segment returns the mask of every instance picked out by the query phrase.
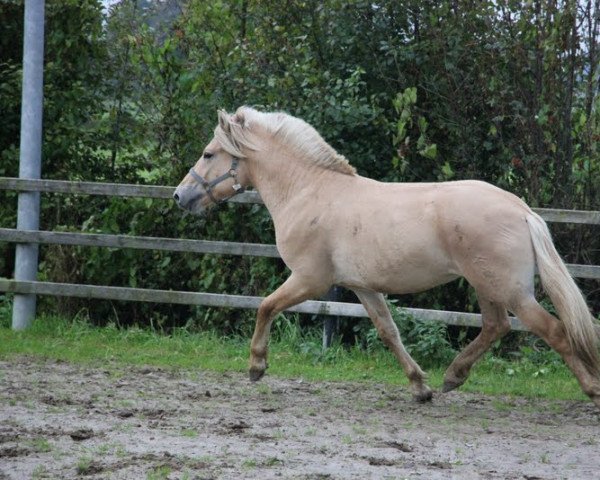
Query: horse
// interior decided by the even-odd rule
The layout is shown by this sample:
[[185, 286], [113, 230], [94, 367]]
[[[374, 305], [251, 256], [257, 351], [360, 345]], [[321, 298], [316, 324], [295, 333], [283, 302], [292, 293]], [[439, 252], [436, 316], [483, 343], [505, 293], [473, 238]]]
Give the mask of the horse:
[[[306, 300], [323, 295], [333, 285], [341, 285], [353, 291], [364, 306], [385, 345], [392, 351], [403, 369], [415, 401], [424, 402], [432, 399], [432, 389], [427, 385], [425, 373], [406, 351], [383, 295], [417, 293], [462, 277], [474, 288], [480, 308], [482, 325], [480, 333], [456, 357], [445, 371], [442, 392], [448, 392], [464, 384], [473, 365], [498, 340], [510, 330], [508, 311], [514, 314], [533, 332], [559, 353], [586, 393], [600, 409], [600, 357], [595, 322], [581, 293], [558, 254], [545, 221], [516, 196], [483, 181], [468, 180], [433, 183], [385, 183], [360, 176], [344, 156], [336, 152], [309, 123], [283, 112], [262, 112], [243, 105], [233, 115], [220, 110], [214, 135], [195, 164], [177, 187], [172, 197], [181, 208], [199, 214], [251, 187], [257, 190], [273, 220], [279, 253], [291, 273], [284, 283], [260, 303], [257, 313], [249, 363], [249, 378], [257, 382], [267, 370], [268, 339], [273, 318], [280, 312]], [[540, 305], [534, 296], [534, 277], [537, 264], [542, 284], [559, 314], [557, 319]]]

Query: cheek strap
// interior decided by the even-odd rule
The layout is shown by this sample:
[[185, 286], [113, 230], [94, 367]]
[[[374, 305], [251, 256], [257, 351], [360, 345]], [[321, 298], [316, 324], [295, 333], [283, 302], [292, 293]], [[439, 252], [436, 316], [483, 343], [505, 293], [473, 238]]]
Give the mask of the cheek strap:
[[[239, 165], [239, 158], [233, 157], [232, 163], [230, 169], [224, 174], [210, 181], [208, 181], [203, 177], [195, 172], [193, 168], [189, 171], [190, 176], [199, 184], [201, 185], [213, 203], [217, 204], [221, 204], [232, 198], [234, 196], [245, 191], [244, 187], [237, 181], [237, 169]], [[220, 183], [230, 178], [234, 178], [234, 184], [232, 187], [234, 193], [220, 200], [215, 198], [213, 194], [213, 188]]]

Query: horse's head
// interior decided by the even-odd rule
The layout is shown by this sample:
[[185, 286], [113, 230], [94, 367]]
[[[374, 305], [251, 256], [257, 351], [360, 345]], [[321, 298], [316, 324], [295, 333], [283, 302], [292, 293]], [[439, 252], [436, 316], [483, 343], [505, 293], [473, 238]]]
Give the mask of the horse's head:
[[215, 130], [215, 136], [206, 147], [203, 154], [175, 190], [173, 198], [181, 208], [200, 214], [207, 208], [213, 205], [222, 203], [244, 190], [249, 184], [245, 158], [239, 138], [244, 138], [244, 116], [239, 112], [234, 115], [230, 115], [223, 111], [218, 111], [219, 123]]

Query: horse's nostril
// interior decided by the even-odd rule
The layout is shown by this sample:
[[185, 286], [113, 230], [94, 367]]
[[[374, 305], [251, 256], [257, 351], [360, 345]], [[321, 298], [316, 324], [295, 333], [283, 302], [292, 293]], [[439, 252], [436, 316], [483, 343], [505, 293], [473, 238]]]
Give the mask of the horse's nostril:
[[178, 194], [176, 193], [174, 193], [173, 198], [179, 205], [180, 202], [180, 198]]

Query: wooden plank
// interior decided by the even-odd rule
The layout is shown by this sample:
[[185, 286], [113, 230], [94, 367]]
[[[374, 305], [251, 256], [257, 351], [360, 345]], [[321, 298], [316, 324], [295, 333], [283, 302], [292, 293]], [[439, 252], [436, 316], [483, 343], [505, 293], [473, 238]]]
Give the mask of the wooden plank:
[[[164, 290], [73, 284], [32, 281], [27, 282], [4, 279], [0, 279], [0, 291], [18, 293], [32, 293], [46, 295], [69, 296], [83, 298], [92, 298], [125, 301], [135, 301], [161, 303], [168, 303], [217, 307], [252, 309], [257, 309], [263, 299], [261, 297]], [[362, 305], [334, 302], [307, 301], [289, 310], [304, 313], [338, 315], [358, 317], [365, 317], [366, 313]]]
[[63, 232], [30, 231], [0, 228], [0, 240], [24, 243], [34, 243], [89, 246], [120, 248], [148, 249], [168, 251], [255, 256], [275, 258], [280, 258], [279, 253], [275, 245], [186, 239], [175, 239], [155, 237]]
[[577, 278], [600, 279], [600, 266], [590, 265], [570, 264], [566, 264], [567, 268], [571, 274], [573, 276]]
[[172, 198], [174, 188], [170, 187], [126, 184], [102, 183], [95, 182], [75, 181], [49, 180], [45, 179], [37, 180], [29, 179], [7, 178], [4, 177], [0, 179], [0, 189], [5, 189], [21, 191], [35, 191], [55, 193], [82, 194], [120, 196], [137, 197], [160, 198], [168, 199]]
[[[263, 297], [219, 294], [135, 288], [69, 284], [62, 283], [17, 281], [6, 279], [0, 279], [0, 291], [18, 293], [77, 297], [124, 301], [136, 301], [160, 303], [169, 303], [230, 308], [257, 309]], [[354, 317], [368, 317], [363, 305], [351, 303], [315, 301], [311, 300], [304, 302], [289, 309], [287, 311], [312, 314]], [[479, 314], [407, 308], [408, 313], [423, 321], [437, 321], [452, 325], [481, 327], [481, 318]], [[511, 317], [511, 327], [515, 330], [527, 330], [517, 318]]]
[[574, 223], [581, 224], [600, 225], [600, 211], [568, 210], [544, 208], [535, 208], [534, 211], [544, 218], [545, 221], [559, 223]]
[[[24, 243], [35, 243], [91, 246], [117, 248], [150, 249], [156, 250], [199, 253], [235, 255], [244, 255], [274, 258], [281, 258], [275, 245], [248, 243], [213, 241], [186, 239], [175, 239], [156, 237], [62, 232], [30, 231], [0, 228], [0, 241], [6, 241]], [[567, 264], [567, 268], [572, 275], [577, 278], [600, 279], [600, 266], [571, 264]]]
[[[124, 197], [137, 197], [171, 199], [175, 187], [126, 184], [74, 181], [50, 180], [42, 179], [38, 180], [7, 177], [0, 177], [0, 190], [35, 191], [58, 193], [101, 195]], [[600, 211], [567, 210], [543, 208], [532, 209], [539, 214], [548, 222], [600, 225]], [[258, 193], [254, 191], [249, 191], [234, 197], [230, 201], [236, 203], [263, 203]]]
[[[123, 197], [137, 197], [166, 199], [171, 200], [176, 187], [107, 183], [76, 181], [49, 180], [43, 179], [39, 180], [14, 178], [8, 177], [0, 177], [0, 190], [31, 191], [36, 191], [54, 193], [81, 194]], [[252, 191], [248, 191], [233, 197], [230, 201], [236, 203], [263, 203], [257, 192]]]
[[[475, 327], [481, 327], [481, 315], [477, 314], [462, 312], [443, 311], [435, 310], [411, 308], [402, 308], [419, 320], [441, 322], [449, 325]], [[509, 316], [510, 325], [512, 330], [523, 331], [529, 331], [517, 317]]]

